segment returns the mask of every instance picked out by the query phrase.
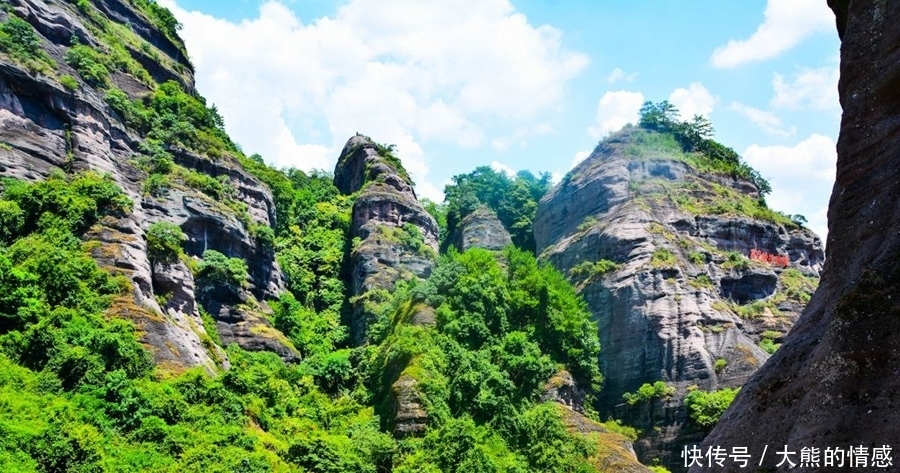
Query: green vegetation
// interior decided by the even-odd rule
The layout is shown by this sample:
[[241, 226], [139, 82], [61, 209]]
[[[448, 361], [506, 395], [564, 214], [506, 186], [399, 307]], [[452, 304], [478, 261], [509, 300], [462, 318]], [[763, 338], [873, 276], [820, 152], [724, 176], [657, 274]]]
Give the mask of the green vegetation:
[[651, 266], [655, 268], [670, 268], [675, 267], [677, 263], [677, 259], [674, 253], [670, 250], [666, 248], [657, 248], [651, 256]]
[[207, 250], [202, 254], [202, 259], [197, 266], [197, 272], [196, 277], [198, 284], [204, 285], [209, 284], [222, 284], [239, 287], [245, 285], [249, 276], [246, 262], [239, 258], [230, 258], [215, 250]]
[[687, 282], [696, 289], [714, 289], [715, 285], [711, 278], [706, 274], [702, 274], [694, 278], [691, 279]]
[[712, 195], [706, 198], [700, 198], [692, 196], [693, 190], [688, 187], [678, 189], [674, 192], [673, 200], [681, 209], [695, 215], [721, 215], [744, 216], [791, 227], [798, 226], [789, 216], [769, 208], [760, 200], [741, 193], [729, 187], [711, 183]]
[[56, 62], [41, 48], [41, 42], [34, 29], [29, 23], [13, 14], [9, 14], [8, 19], [0, 24], [0, 51], [6, 54], [33, 73], [40, 73], [46, 75], [50, 75], [56, 67]]
[[732, 270], [730, 269], [741, 270], [749, 268], [750, 261], [747, 257], [738, 252], [732, 251], [726, 254], [726, 258], [721, 267], [726, 270]]
[[584, 232], [588, 230], [594, 226], [599, 222], [595, 217], [591, 216], [586, 216], [577, 228], [577, 232]]
[[156, 222], [150, 226], [146, 233], [147, 245], [147, 252], [148, 256], [152, 262], [167, 263], [171, 263], [177, 260], [183, 253], [182, 244], [186, 237], [179, 226], [166, 222]]
[[510, 233], [513, 244], [520, 248], [533, 252], [535, 248], [533, 225], [538, 203], [550, 188], [550, 173], [543, 173], [539, 178], [527, 171], [520, 171], [515, 177], [511, 178], [486, 166], [482, 166], [470, 173], [454, 176], [451, 183], [445, 187], [445, 200], [447, 207], [447, 231], [441, 246], [443, 251], [451, 245], [447, 237], [455, 234], [461, 221], [481, 205], [485, 205], [494, 211], [504, 226]]
[[688, 253], [688, 258], [691, 263], [695, 265], [702, 265], [706, 264], [707, 259], [706, 255], [702, 252], [698, 251], [692, 251]]
[[109, 69], [106, 65], [106, 59], [103, 53], [87, 45], [76, 43], [67, 52], [65, 58], [66, 63], [77, 70], [79, 74], [85, 82], [94, 87], [105, 87], [108, 83]]
[[640, 386], [636, 392], [623, 394], [623, 398], [629, 406], [651, 402], [656, 399], [669, 398], [675, 394], [675, 388], [666, 384], [662, 381], [657, 381], [653, 383], [645, 383]]
[[79, 85], [76, 79], [71, 76], [67, 75], [62, 75], [59, 79], [60, 83], [67, 91], [71, 92], [75, 92], [78, 88]]
[[[690, 121], [679, 121], [679, 111], [667, 101], [655, 103], [649, 101], [644, 103], [640, 111], [640, 127], [669, 135], [677, 144], [689, 159], [689, 163], [695, 165], [700, 171], [721, 173], [749, 180], [759, 189], [761, 199], [771, 191], [771, 186], [757, 171], [742, 161], [739, 155], [733, 150], [712, 139], [714, 132], [711, 122], [704, 117], [695, 115]], [[670, 151], [672, 143], [665, 137], [665, 141]]]
[[637, 440], [640, 432], [633, 427], [625, 425], [619, 419], [611, 419], [600, 424], [609, 431], [619, 434], [633, 441]]
[[775, 343], [775, 339], [781, 339], [782, 335], [780, 332], [767, 330], [762, 333], [759, 345], [759, 347], [771, 355], [782, 345], [779, 343]]
[[174, 41], [176, 45], [180, 45], [181, 43], [178, 33], [182, 26], [168, 9], [159, 5], [153, 0], [134, 0], [134, 4], [143, 11], [157, 28], [170, 39]]
[[580, 278], [589, 279], [603, 276], [609, 273], [617, 270], [619, 266], [613, 261], [605, 259], [602, 259], [598, 261], [584, 261], [573, 267], [569, 271], [569, 275], [575, 278]]
[[[583, 301], [563, 276], [534, 258], [533, 223], [537, 203], [549, 187], [549, 176], [521, 172], [514, 178], [483, 169], [455, 178], [445, 204], [425, 204], [442, 228], [450, 231], [478, 204], [492, 208], [512, 234], [515, 245], [500, 254], [477, 249], [443, 255], [429, 279], [398, 283], [394, 291], [375, 291], [360, 298], [377, 310], [367, 346], [350, 348], [347, 339], [350, 226], [353, 197], [339, 195], [328, 173], [270, 169], [259, 156], [245, 156], [228, 137], [217, 109], [173, 81], [158, 85], [135, 59], [139, 51], [152, 59], [160, 52], [125, 26], [113, 23], [87, 0], [72, 0], [96, 42], [72, 45], [65, 58], [86, 84], [98, 88], [117, 117], [143, 139], [134, 164], [148, 173], [142, 191], [160, 197], [169, 189], [198, 189], [209, 203], [230, 208], [263, 250], [273, 252], [285, 275], [287, 291], [270, 305], [270, 321], [300, 353], [300, 359], [287, 365], [274, 353], [248, 353], [233, 345], [222, 351], [215, 319], [201, 307], [201, 344], [221, 368], [226, 354], [231, 368], [210, 376], [203, 368], [184, 371], [163, 361], [157, 367], [139, 339], [167, 316], [134, 302], [129, 278], [101, 267], [88, 255], [106, 251], [93, 237], [116, 216], [130, 211], [131, 203], [110, 177], [90, 172], [66, 176], [59, 172], [41, 183], [0, 180], [0, 471], [320, 471], [324, 472], [441, 471], [593, 471], [591, 461], [598, 453], [594, 437], [571, 434], [563, 410], [538, 400], [544, 383], [564, 368], [593, 396], [600, 386], [598, 333]], [[153, 264], [184, 260], [194, 273], [198, 294], [210, 295], [223, 288], [235, 294], [249, 289], [248, 262], [209, 248], [199, 261], [184, 256], [184, 232], [173, 223], [155, 222], [146, 229], [147, 252]], [[184, 167], [185, 150], [229, 164], [235, 160], [269, 186], [275, 199], [276, 228], [253, 222], [227, 176], [215, 177]], [[391, 434], [397, 381], [411, 379], [428, 417], [427, 433], [422, 437], [397, 439]], [[29, 26], [11, 16], [0, 30], [0, 48], [15, 60], [13, 46], [41, 43]], [[131, 2], [179, 48], [178, 23], [169, 11], [148, 0]], [[409, 224], [386, 230], [404, 246], [429, 253], [420, 229]], [[132, 96], [112, 85], [124, 72], [147, 85], [146, 93]], [[615, 262], [600, 259], [573, 271], [595, 278], [616, 269]], [[378, 153], [405, 174], [391, 147], [378, 144]], [[73, 93], [83, 84], [77, 78], [61, 75], [59, 85]], [[435, 325], [414, 326], [407, 323], [420, 313], [433, 314]], [[612, 420], [609, 428], [636, 439], [637, 431]], [[156, 294], [163, 305], [172, 294]]]
[[816, 289], [818, 285], [818, 279], [803, 275], [799, 270], [792, 268], [788, 268], [782, 271], [779, 278], [783, 288], [786, 297], [804, 304], [808, 303]]
[[766, 338], [762, 338], [758, 346], [767, 353], [771, 355], [779, 348], [781, 344], [776, 344], [772, 339]]
[[739, 391], [739, 389], [727, 389], [711, 392], [707, 392], [700, 390], [694, 390], [688, 393], [684, 400], [684, 404], [688, 411], [690, 419], [698, 425], [706, 429], [711, 429], [718, 421], [721, 416], [734, 399]]
[[717, 358], [714, 364], [714, 370], [717, 374], [721, 374], [724, 371], [728, 364], [727, 360], [723, 358]]
[[381, 226], [378, 229], [381, 236], [387, 241], [395, 243], [412, 250], [421, 255], [429, 257], [437, 257], [436, 253], [431, 247], [427, 245], [422, 231], [414, 224], [408, 222], [399, 227]]

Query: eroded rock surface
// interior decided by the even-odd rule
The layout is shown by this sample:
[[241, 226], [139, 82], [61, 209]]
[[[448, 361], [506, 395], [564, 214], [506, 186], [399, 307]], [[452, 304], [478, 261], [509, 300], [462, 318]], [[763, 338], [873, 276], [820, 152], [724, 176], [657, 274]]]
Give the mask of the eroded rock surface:
[[[540, 256], [565, 273], [581, 292], [599, 326], [601, 349], [600, 369], [606, 381], [598, 399], [602, 414], [621, 418], [645, 432], [634, 447], [645, 464], [657, 457], [673, 469], [681, 461], [677, 453], [685, 441], [701, 441], [705, 433], [689, 423], [681, 401], [690, 387], [709, 391], [741, 385], [769, 356], [759, 345], [763, 335], [780, 340], [796, 320], [822, 266], [824, 255], [820, 240], [810, 231], [793, 225], [727, 213], [696, 212], [721, 199], [737, 199], [736, 195], [759, 197], [752, 183], [723, 176], [704, 175], [664, 152], [634, 152], [640, 134], [656, 133], [631, 127], [609, 138], [547, 194], [539, 205], [534, 229]], [[675, 388], [675, 396], [634, 407], [623, 404], [623, 394], [660, 380]], [[746, 258], [751, 249], [789, 256], [790, 270]], [[790, 288], [798, 281], [804, 282], [805, 296]]]
[[[247, 228], [248, 223], [274, 226], [274, 203], [270, 191], [229, 156], [211, 157], [164, 144], [178, 166], [220, 179], [233, 193], [233, 200], [245, 206], [249, 218], [242, 222], [235, 210], [179, 181], [156, 197], [142, 189], [148, 174], [136, 165], [143, 136], [128, 126], [105, 102], [106, 91], [83, 82], [78, 73], [63, 60], [75, 36], [81, 44], [101, 48], [102, 40], [94, 35], [95, 28], [73, 2], [34, 0], [9, 0], [14, 13], [28, 21], [40, 36], [41, 46], [57, 64], [53, 77], [34, 73], [4, 55], [0, 60], [0, 175], [29, 180], [45, 179], [53, 171], [72, 173], [90, 169], [109, 174], [134, 203], [132, 213], [118, 218], [107, 217], [85, 236], [103, 244], [92, 253], [102, 266], [129, 276], [133, 284], [132, 296], [117, 300], [109, 314], [133, 320], [158, 362], [176, 371], [198, 365], [213, 370], [225, 364], [220, 348], [203, 341], [206, 335], [199, 318], [193, 276], [185, 266], [152, 267], [147, 255], [145, 233], [154, 222], [165, 221], [181, 226], [189, 239], [184, 248], [189, 256], [199, 257], [206, 248], [248, 261], [251, 278], [245, 296], [260, 300], [275, 296], [283, 289], [282, 276], [272, 253], [256, 242]], [[173, 80], [190, 93], [194, 88], [192, 70], [181, 43], [166, 36], [132, 3], [119, 0], [101, 0], [90, 4], [111, 21], [127, 24], [144, 47], [124, 46], [133, 59], [144, 67], [154, 82]], [[110, 71], [109, 81], [134, 99], [152, 93], [152, 86], [122, 71]], [[278, 339], [261, 329], [250, 337], [236, 339], [243, 347], [279, 343]], [[58, 80], [65, 75], [76, 79], [77, 87], [70, 92]], [[219, 318], [219, 324], [227, 333], [230, 328], [228, 318]], [[161, 308], [159, 301], [170, 296], [169, 302]], [[282, 345], [280, 354], [292, 351]]]
[[[896, 202], [900, 201], [900, 162], [896, 159], [900, 145], [900, 93], [900, 48], [900, 3], [879, 1], [833, 1], [828, 2], [837, 17], [837, 28], [842, 39], [839, 92], [843, 113], [839, 142], [836, 179], [828, 212], [829, 229], [826, 261], [819, 288], [779, 351], [751, 378], [708, 438], [704, 445], [741, 446], [760, 453], [765, 445], [790, 445], [791, 449], [867, 447], [870, 461], [876, 447], [899, 445], [900, 399], [900, 268], [900, 213]], [[852, 471], [887, 471], [898, 468], [897, 454], [893, 454], [893, 465], [886, 468], [871, 461]], [[844, 471], [839, 468], [824, 468], [799, 467], [792, 471]], [[774, 472], [775, 457], [763, 464]], [[739, 471], [731, 466], [722, 471]]]
[[492, 210], [483, 205], [467, 216], [460, 222], [456, 242], [457, 248], [462, 251], [475, 247], [491, 250], [501, 250], [512, 243], [511, 236]]
[[381, 147], [365, 136], [357, 135], [350, 138], [343, 149], [335, 169], [334, 181], [339, 190], [346, 194], [358, 193], [352, 212], [351, 235], [355, 242], [351, 257], [351, 293], [358, 298], [350, 325], [353, 344], [363, 344], [372, 314], [366, 308], [365, 297], [380, 299], [378, 291], [392, 291], [397, 280], [415, 277], [428, 278], [438, 255], [438, 225], [424, 209], [417, 199], [409, 178], [399, 161], [389, 148]]

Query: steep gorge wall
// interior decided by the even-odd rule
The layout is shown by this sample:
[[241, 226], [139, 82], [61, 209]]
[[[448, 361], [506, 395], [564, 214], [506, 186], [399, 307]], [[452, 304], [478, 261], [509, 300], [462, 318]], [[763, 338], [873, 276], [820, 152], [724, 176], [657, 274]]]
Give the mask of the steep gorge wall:
[[[606, 382], [597, 400], [602, 414], [622, 418], [645, 432], [634, 446], [643, 462], [658, 458], [672, 467], [680, 460], [676, 453], [686, 441], [700, 442], [706, 432], [690, 423], [681, 402], [689, 389], [713, 390], [739, 386], [769, 357], [758, 345], [764, 334], [780, 339], [792, 326], [804, 304], [794, 296], [787, 296], [785, 269], [745, 258], [753, 248], [790, 257], [792, 271], [786, 273], [814, 283], [825, 256], [819, 239], [809, 231], [781, 223], [734, 214], [712, 214], [690, 210], [757, 192], [751, 183], [723, 176], [702, 175], [667, 152], [644, 152], [638, 142], [656, 132], [629, 128], [603, 141], [590, 157], [574, 169], [541, 202], [534, 227], [540, 256], [568, 275], [582, 293], [599, 326], [601, 347], [600, 366]], [[662, 381], [675, 388], [675, 396], [633, 406], [623, 403], [622, 394], [636, 391], [642, 384]], [[757, 307], [759, 312], [742, 318], [737, 313]]]
[[[827, 257], [819, 288], [779, 352], [750, 380], [703, 445], [747, 447], [758, 459], [765, 445], [788, 445], [792, 451], [805, 448], [894, 447], [900, 444], [898, 405], [900, 401], [900, 268], [900, 234], [896, 233], [900, 225], [900, 163], [897, 158], [900, 132], [900, 49], [900, 4], [894, 1], [830, 1], [842, 41], [839, 92], [843, 113], [839, 141], [836, 179], [828, 212], [829, 227]], [[844, 471], [821, 464], [821, 468], [800, 467], [794, 471]], [[889, 471], [870, 462], [854, 471]], [[771, 457], [763, 464], [771, 470], [780, 458]], [[724, 471], [739, 471], [732, 465]], [[898, 464], [894, 453], [893, 468]]]

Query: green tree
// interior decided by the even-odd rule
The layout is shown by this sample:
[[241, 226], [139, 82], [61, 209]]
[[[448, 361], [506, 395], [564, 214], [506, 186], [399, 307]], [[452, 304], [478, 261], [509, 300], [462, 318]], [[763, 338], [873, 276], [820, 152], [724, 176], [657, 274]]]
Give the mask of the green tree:
[[454, 176], [451, 183], [445, 187], [445, 197], [447, 216], [447, 231], [442, 246], [445, 250], [449, 245], [462, 220], [481, 205], [485, 205], [494, 211], [504, 226], [510, 232], [514, 245], [534, 252], [533, 223], [538, 203], [550, 188], [550, 175], [545, 173], [538, 177], [527, 171], [520, 171], [513, 179], [486, 166], [481, 166], [471, 173]]
[[167, 222], [162, 221], [151, 224], [146, 234], [148, 256], [153, 264], [156, 262], [165, 264], [175, 262], [183, 252], [182, 245], [186, 236], [178, 225]]
[[243, 287], [249, 277], [247, 265], [243, 259], [237, 258], [230, 258], [215, 250], [206, 250], [203, 254], [200, 262], [197, 267], [197, 281], [206, 284], [223, 284], [235, 287]]
[[689, 416], [697, 425], [710, 430], [718, 421], [721, 416], [734, 399], [739, 391], [739, 388], [731, 389], [727, 388], [716, 391], [710, 392], [699, 390], [690, 391], [684, 398], [684, 405], [688, 410]]

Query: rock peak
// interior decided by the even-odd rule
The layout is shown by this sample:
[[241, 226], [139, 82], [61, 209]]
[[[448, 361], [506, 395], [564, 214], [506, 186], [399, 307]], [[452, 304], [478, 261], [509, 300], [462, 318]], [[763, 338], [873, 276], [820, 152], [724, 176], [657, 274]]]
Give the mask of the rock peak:
[[[428, 277], [436, 259], [438, 247], [438, 226], [433, 217], [427, 213], [417, 199], [409, 177], [398, 158], [394, 156], [394, 146], [377, 143], [367, 136], [357, 134], [348, 140], [337, 162], [334, 175], [334, 184], [343, 194], [357, 194], [352, 211], [351, 235], [358, 242], [351, 254], [352, 279], [351, 292], [356, 299], [364, 302], [366, 293], [377, 294], [377, 291], [391, 291], [398, 280], [413, 277]], [[355, 304], [351, 327], [351, 338], [354, 344], [366, 343], [368, 324], [371, 317], [363, 302]]]
[[336, 165], [334, 173], [335, 184], [342, 193], [351, 194], [360, 190], [368, 183], [375, 182], [386, 184], [399, 192], [410, 193], [415, 198], [413, 183], [401, 162], [394, 154], [395, 150], [394, 145], [384, 145], [377, 143], [368, 137], [357, 133], [348, 140], [343, 149]]
[[[671, 134], [631, 126], [600, 143], [589, 157], [575, 168], [540, 201], [535, 221], [537, 251], [576, 284], [598, 322], [601, 346], [600, 365], [606, 383], [598, 398], [600, 409], [646, 432], [634, 446], [644, 462], [658, 457], [669, 467], [676, 468], [679, 454], [666, 448], [702, 439], [705, 432], [690, 423], [682, 403], [689, 389], [709, 391], [740, 386], [769, 357], [764, 348], [784, 338], [815, 286], [825, 256], [820, 239], [785, 216], [765, 207], [753, 182], [714, 169], [698, 155], [685, 152]], [[674, 389], [671, 397], [633, 406], [623, 403], [623, 395], [660, 380]], [[773, 255], [769, 258], [750, 259], [750, 255]], [[788, 260], [788, 268], [770, 262]]]

